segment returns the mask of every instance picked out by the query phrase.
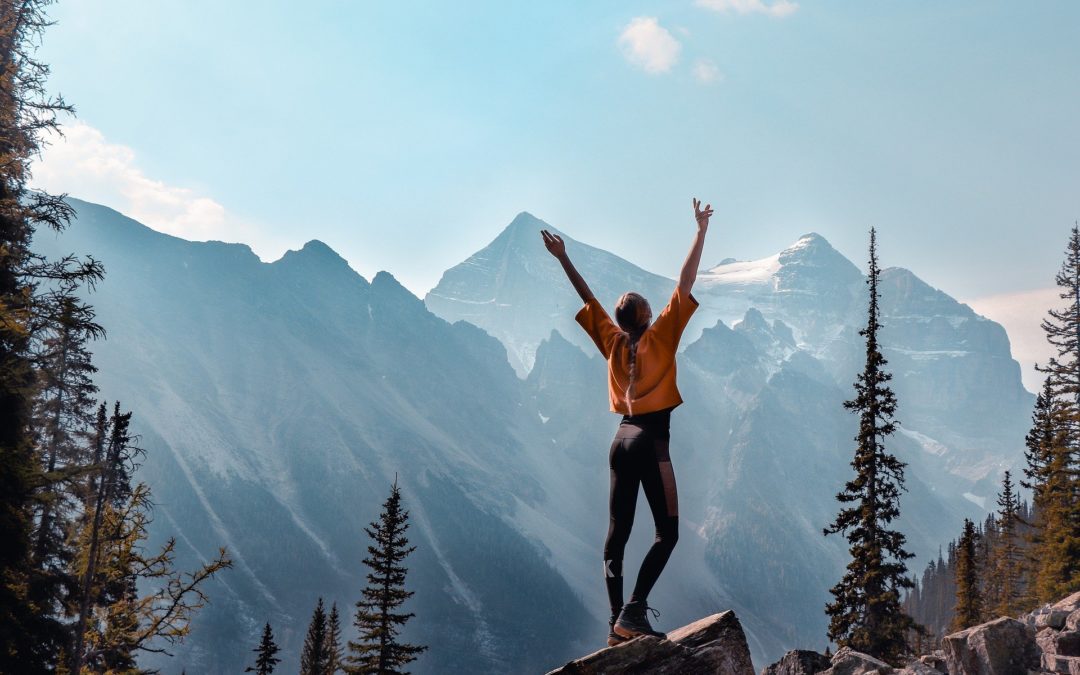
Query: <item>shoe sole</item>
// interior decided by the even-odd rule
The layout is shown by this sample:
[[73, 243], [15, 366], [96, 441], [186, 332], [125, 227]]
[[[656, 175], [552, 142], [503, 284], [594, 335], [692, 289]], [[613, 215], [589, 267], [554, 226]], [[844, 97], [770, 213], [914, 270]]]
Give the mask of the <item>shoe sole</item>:
[[613, 629], [616, 634], [626, 639], [629, 639], [643, 635], [647, 635], [648, 634], [640, 631], [634, 631], [631, 629], [625, 628], [617, 623]]

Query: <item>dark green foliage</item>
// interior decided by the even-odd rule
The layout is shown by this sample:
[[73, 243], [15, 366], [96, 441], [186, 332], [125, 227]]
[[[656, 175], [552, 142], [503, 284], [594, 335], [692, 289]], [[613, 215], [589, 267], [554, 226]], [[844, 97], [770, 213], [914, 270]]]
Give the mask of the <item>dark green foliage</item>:
[[324, 609], [323, 599], [319, 597], [318, 601], [308, 628], [301, 655], [300, 675], [326, 675], [330, 657], [327, 649], [328, 643], [328, 631], [327, 616]]
[[995, 539], [987, 538], [991, 545], [991, 552], [988, 578], [986, 584], [987, 616], [991, 618], [998, 616], [1015, 616], [1023, 610], [1022, 600], [1024, 595], [1024, 566], [1022, 545], [1020, 539], [1021, 505], [1014, 489], [1010, 471], [1005, 471], [1001, 490], [997, 500], [996, 535]]
[[409, 546], [405, 533], [408, 526], [408, 512], [402, 509], [400, 491], [395, 478], [390, 495], [384, 503], [379, 522], [373, 522], [365, 530], [374, 543], [368, 546], [369, 556], [362, 561], [372, 570], [367, 574], [368, 583], [363, 592], [363, 597], [356, 604], [357, 608], [354, 623], [359, 632], [359, 639], [348, 643], [349, 651], [347, 673], [408, 673], [400, 669], [428, 647], [398, 642], [400, 629], [414, 613], [397, 611], [413, 593], [404, 587], [407, 570], [402, 563], [415, 546]]
[[[989, 564], [979, 563], [979, 555], [975, 555], [978, 588], [983, 600], [982, 622], [1005, 616], [1016, 616], [1033, 608], [1025, 594], [1032, 574], [1026, 564], [1029, 549], [1028, 536], [1034, 519], [1029, 504], [1018, 501], [1012, 487], [1010, 474], [1007, 489], [1005, 480], [998, 498], [999, 511], [982, 526], [975, 525], [976, 550], [989, 548]], [[919, 583], [905, 598], [904, 607], [917, 621], [928, 629], [928, 639], [923, 645], [923, 653], [932, 648], [940, 647], [942, 637], [950, 632], [956, 611], [958, 564], [960, 544], [959, 540], [948, 543], [947, 554], [928, 564]], [[1009, 594], [1002, 590], [1009, 586], [1001, 567], [1012, 564], [1016, 580], [1011, 611], [1002, 611], [1001, 606], [1008, 601]], [[1008, 527], [1012, 527], [1013, 535], [1011, 548], [1005, 536]], [[1012, 525], [1006, 525], [1007, 516], [1003, 514], [1012, 512]]]
[[1029, 563], [1030, 581], [1028, 595], [1028, 604], [1052, 601], [1076, 589], [1080, 576], [1080, 524], [1077, 519], [1075, 452], [1070, 447], [1069, 409], [1055, 393], [1052, 376], [1048, 376], [1037, 398], [1032, 418], [1033, 425], [1026, 438], [1024, 487], [1031, 489], [1035, 518], [1031, 534], [1032, 554]]
[[956, 603], [952, 631], [958, 631], [979, 624], [982, 618], [982, 599], [979, 585], [978, 562], [976, 556], [976, 549], [979, 538], [972, 521], [965, 518], [962, 534], [957, 546], [956, 575]]
[[270, 624], [266, 622], [259, 646], [252, 650], [256, 653], [256, 661], [254, 666], [246, 668], [244, 672], [253, 672], [257, 675], [272, 675], [274, 668], [281, 660], [275, 656], [280, 650], [274, 640]]
[[35, 492], [48, 482], [34, 452], [31, 406], [37, 390], [34, 356], [47, 328], [60, 314], [59, 303], [82, 285], [101, 279], [101, 266], [93, 260], [82, 262], [69, 257], [50, 262], [29, 249], [37, 228], [63, 229], [73, 213], [62, 198], [26, 189], [31, 161], [39, 150], [43, 133], [57, 128], [57, 114], [72, 110], [60, 97], [50, 97], [45, 90], [49, 67], [33, 58], [48, 21], [44, 13], [51, 0], [5, 0], [0, 3], [0, 543], [0, 666], [0, 672], [37, 673], [51, 670], [67, 636], [54, 612], [56, 599], [55, 568], [42, 575], [34, 563], [33, 534]]
[[1057, 352], [1040, 371], [1046, 374], [1045, 385], [1036, 403], [1033, 428], [1027, 439], [1027, 487], [1031, 487], [1036, 515], [1034, 557], [1036, 561], [1031, 596], [1038, 602], [1049, 601], [1080, 589], [1080, 470], [1078, 463], [1080, 448], [1080, 227], [1074, 226], [1071, 231], [1063, 264], [1055, 279], [1061, 290], [1060, 297], [1068, 303], [1063, 310], [1051, 309], [1041, 324], [1047, 339]]
[[899, 497], [904, 488], [904, 464], [884, 448], [884, 439], [895, 431], [896, 398], [888, 384], [892, 376], [883, 369], [887, 364], [878, 344], [879, 317], [878, 266], [875, 231], [871, 229], [868, 284], [869, 302], [867, 326], [859, 332], [866, 340], [866, 364], [855, 383], [856, 398], [845, 402], [845, 408], [859, 415], [860, 421], [855, 454], [851, 465], [855, 471], [855, 478], [847, 482], [837, 498], [844, 506], [824, 534], [845, 533], [852, 559], [843, 578], [830, 590], [835, 599], [825, 607], [830, 619], [828, 637], [838, 645], [849, 647], [895, 664], [910, 650], [908, 636], [917, 626], [901, 605], [901, 590], [915, 586], [907, 574], [906, 560], [914, 556], [904, 549], [905, 535], [887, 526], [899, 515]]

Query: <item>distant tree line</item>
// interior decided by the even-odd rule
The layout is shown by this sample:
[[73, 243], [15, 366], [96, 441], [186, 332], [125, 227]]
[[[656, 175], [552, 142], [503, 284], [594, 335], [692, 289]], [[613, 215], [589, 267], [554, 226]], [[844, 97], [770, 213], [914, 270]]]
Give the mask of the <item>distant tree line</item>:
[[944, 635], [1002, 616], [1016, 616], [1040, 604], [1030, 580], [1036, 559], [1032, 544], [1034, 519], [1029, 504], [1018, 499], [1010, 471], [1006, 472], [996, 502], [998, 508], [978, 524], [966, 519], [960, 536], [949, 543], [936, 559], [930, 561], [904, 602], [904, 609], [927, 629], [927, 634], [912, 637], [921, 652], [936, 648]]
[[1019, 499], [1010, 473], [1006, 471], [997, 503], [998, 509], [979, 525], [966, 521], [960, 537], [948, 546], [948, 556], [929, 563], [919, 585], [906, 600], [906, 608], [932, 628], [932, 638], [1004, 615], [1014, 616], [1080, 590], [1080, 227], [1072, 227], [1062, 266], [1055, 279], [1066, 307], [1050, 310], [1041, 325], [1056, 354], [1037, 369], [1045, 375], [1043, 387], [1036, 397], [1031, 428], [1025, 439], [1025, 465], [1020, 485], [1030, 491], [1030, 504]]

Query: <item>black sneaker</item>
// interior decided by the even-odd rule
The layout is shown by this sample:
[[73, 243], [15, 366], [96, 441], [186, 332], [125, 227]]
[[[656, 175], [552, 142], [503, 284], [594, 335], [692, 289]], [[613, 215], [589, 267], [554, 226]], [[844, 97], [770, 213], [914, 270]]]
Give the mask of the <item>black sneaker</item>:
[[654, 617], [659, 616], [659, 612], [655, 609], [647, 606], [644, 601], [626, 602], [613, 628], [613, 632], [620, 636], [628, 639], [641, 635], [649, 635], [664, 639], [668, 636], [664, 633], [653, 630], [646, 615], [646, 610], [653, 612]]

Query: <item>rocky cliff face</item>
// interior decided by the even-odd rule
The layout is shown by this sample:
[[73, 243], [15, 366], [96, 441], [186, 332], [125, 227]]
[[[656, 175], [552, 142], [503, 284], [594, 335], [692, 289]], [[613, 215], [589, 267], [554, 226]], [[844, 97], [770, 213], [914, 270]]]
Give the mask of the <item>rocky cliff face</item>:
[[888, 675], [1021, 675], [1045, 674], [1074, 675], [1080, 672], [1080, 592], [1016, 618], [1003, 617], [945, 636], [942, 649], [927, 655], [909, 657], [903, 667], [893, 667], [865, 654], [842, 648], [831, 658], [811, 651], [791, 651], [779, 661], [763, 669], [762, 675]]

